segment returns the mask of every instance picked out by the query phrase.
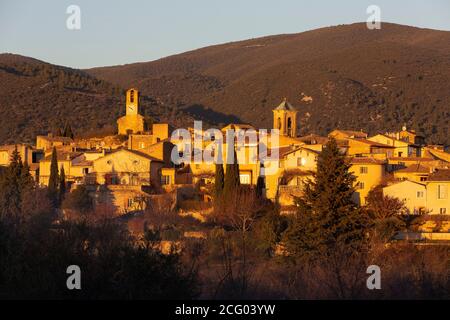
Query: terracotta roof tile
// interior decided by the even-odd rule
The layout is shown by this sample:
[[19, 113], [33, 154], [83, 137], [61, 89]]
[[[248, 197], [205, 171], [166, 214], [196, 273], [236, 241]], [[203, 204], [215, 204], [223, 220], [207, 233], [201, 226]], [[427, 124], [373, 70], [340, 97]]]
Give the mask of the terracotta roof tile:
[[419, 163], [417, 164], [413, 164], [403, 169], [398, 170], [397, 172], [404, 173], [430, 173], [430, 168], [422, 165]]
[[431, 181], [450, 181], [450, 169], [437, 169], [435, 172], [429, 175], [428, 179], [429, 183]]

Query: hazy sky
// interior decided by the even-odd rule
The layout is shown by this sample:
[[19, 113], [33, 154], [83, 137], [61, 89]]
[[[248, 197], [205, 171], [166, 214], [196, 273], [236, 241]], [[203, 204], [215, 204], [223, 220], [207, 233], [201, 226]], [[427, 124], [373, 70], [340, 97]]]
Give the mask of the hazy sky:
[[[373, 4], [380, 6], [382, 21], [450, 31], [450, 0], [309, 0], [146, 0], [125, 0], [121, 1], [93, 0], [0, 0], [0, 52], [11, 52], [33, 57], [56, 64], [82, 68], [153, 60], [162, 57], [209, 45], [275, 34], [300, 32], [320, 27], [367, 21], [366, 7]], [[67, 6], [74, 4], [81, 8], [81, 30], [69, 30], [66, 26], [66, 21], [69, 16], [66, 12]]]

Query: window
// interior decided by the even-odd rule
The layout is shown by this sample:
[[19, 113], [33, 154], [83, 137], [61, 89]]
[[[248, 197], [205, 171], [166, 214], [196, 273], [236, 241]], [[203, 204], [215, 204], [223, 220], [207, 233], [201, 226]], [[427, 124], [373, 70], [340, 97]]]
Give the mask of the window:
[[447, 212], [446, 208], [440, 208], [440, 214], [442, 214], [442, 215], [447, 213]]
[[129, 198], [127, 202], [127, 207], [132, 207], [132, 206], [134, 202], [135, 201], [131, 198]]
[[297, 160], [297, 166], [304, 166], [306, 161], [305, 160], [304, 158], [298, 157]]
[[161, 176], [161, 184], [164, 185], [170, 185], [170, 181], [171, 179], [169, 178], [172, 178], [168, 175], [165, 175]]
[[448, 195], [447, 185], [438, 185], [438, 199], [447, 199]]
[[358, 182], [356, 186], [356, 188], [360, 190], [364, 189], [365, 185], [364, 186], [364, 182]]
[[133, 103], [134, 103], [134, 90], [131, 90], [130, 93], [130, 102]]
[[420, 181], [427, 181], [427, 177], [420, 177]]
[[83, 168], [83, 174], [88, 174], [89, 172], [89, 168]]
[[131, 174], [130, 177], [130, 184], [135, 186], [138, 185], [139, 185], [139, 176], [136, 174]]
[[249, 184], [251, 183], [250, 179], [251, 175], [248, 173], [243, 173], [245, 174], [240, 174], [240, 183], [243, 184]]
[[417, 191], [416, 196], [418, 198], [423, 198], [424, 196], [424, 192], [422, 191]]
[[116, 176], [112, 176], [111, 178], [110, 176], [110, 183], [108, 184], [115, 185], [119, 184], [118, 178]]
[[368, 172], [368, 167], [364, 166], [365, 167], [360, 167], [360, 174], [367, 174]]

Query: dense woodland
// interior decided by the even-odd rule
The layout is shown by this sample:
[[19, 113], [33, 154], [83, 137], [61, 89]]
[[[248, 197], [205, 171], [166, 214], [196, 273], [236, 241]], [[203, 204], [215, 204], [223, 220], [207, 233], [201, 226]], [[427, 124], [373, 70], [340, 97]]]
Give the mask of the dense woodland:
[[[215, 183], [208, 192], [214, 197], [213, 210], [204, 223], [164, 207], [149, 206], [139, 217], [116, 218], [108, 208], [95, 207], [83, 185], [67, 194], [64, 174], [53, 161], [48, 188], [38, 188], [33, 182], [18, 153], [14, 153], [11, 165], [0, 173], [0, 298], [112, 299], [203, 299], [401, 299], [449, 299], [449, 246], [418, 246], [412, 243], [394, 241], [393, 236], [397, 231], [412, 230], [420, 223], [422, 216], [403, 215], [403, 204], [395, 199], [384, 197], [376, 190], [370, 195], [368, 207], [358, 208], [352, 201], [354, 177], [348, 171], [349, 165], [339, 151], [333, 139], [319, 157], [315, 180], [305, 184], [304, 196], [297, 198], [297, 212], [293, 215], [280, 215], [278, 206], [262, 197], [261, 181], [254, 187], [239, 185], [238, 164], [227, 164], [225, 175], [218, 165]], [[73, 264], [79, 265], [82, 271], [82, 290], [66, 290], [66, 267]], [[378, 265], [381, 269], [381, 290], [368, 290], [366, 286], [368, 265]], [[207, 237], [185, 238], [184, 231], [204, 232]], [[171, 241], [175, 246], [168, 252], [161, 252], [161, 241]], [[190, 205], [201, 207], [205, 204], [192, 199]]]

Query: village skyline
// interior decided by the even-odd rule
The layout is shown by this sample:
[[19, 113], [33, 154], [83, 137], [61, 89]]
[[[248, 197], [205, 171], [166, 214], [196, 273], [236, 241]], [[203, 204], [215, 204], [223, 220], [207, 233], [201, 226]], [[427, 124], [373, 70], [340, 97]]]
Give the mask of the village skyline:
[[[314, 314], [337, 309], [335, 300], [345, 300], [345, 314], [362, 300], [373, 300], [375, 313], [382, 300], [450, 300], [450, 25], [448, 0], [355, 1], [255, 1], [127, 1], [5, 1], [0, 3], [0, 61], [0, 247], [0, 300], [139, 300], [147, 315], [173, 319], [246, 317], [284, 319], [311, 303]], [[417, 309], [401, 306], [402, 317]]]

